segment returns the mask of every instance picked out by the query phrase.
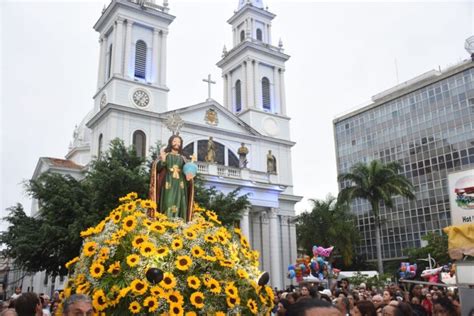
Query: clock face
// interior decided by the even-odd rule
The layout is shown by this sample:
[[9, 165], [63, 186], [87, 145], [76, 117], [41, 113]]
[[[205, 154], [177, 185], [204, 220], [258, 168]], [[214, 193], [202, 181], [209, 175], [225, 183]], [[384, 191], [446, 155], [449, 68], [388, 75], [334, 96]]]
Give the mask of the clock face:
[[150, 98], [149, 93], [142, 89], [138, 89], [133, 93], [132, 98], [132, 99], [135, 105], [139, 107], [146, 107], [148, 106], [150, 102]]
[[105, 94], [102, 94], [100, 101], [100, 108], [103, 108], [107, 103], [107, 98]]

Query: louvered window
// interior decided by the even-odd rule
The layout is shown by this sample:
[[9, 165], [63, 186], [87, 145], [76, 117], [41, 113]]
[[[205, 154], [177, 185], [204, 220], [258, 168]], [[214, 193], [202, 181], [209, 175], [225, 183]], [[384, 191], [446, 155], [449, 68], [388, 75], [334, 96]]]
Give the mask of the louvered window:
[[262, 79], [262, 103], [263, 109], [267, 110], [271, 110], [271, 106], [270, 87], [270, 82], [268, 78], [264, 77]]
[[133, 147], [134, 147], [138, 157], [142, 157], [142, 158], [146, 156], [146, 136], [144, 132], [140, 130], [138, 130], [133, 133]]
[[108, 62], [107, 69], [107, 78], [110, 78], [111, 76], [112, 57], [112, 43], [109, 48]]
[[235, 86], [235, 110], [236, 112], [240, 112], [242, 108], [242, 104], [241, 87], [241, 81], [239, 80], [237, 80]]
[[104, 135], [100, 134], [98, 140], [98, 157], [100, 157], [102, 152], [102, 150], [103, 136]]
[[135, 63], [135, 77], [145, 79], [146, 75], [146, 61], [147, 47], [145, 42], [141, 40], [140, 40], [136, 42]]
[[256, 31], [256, 36], [257, 40], [262, 41], [263, 36], [262, 35], [262, 30], [258, 28]]

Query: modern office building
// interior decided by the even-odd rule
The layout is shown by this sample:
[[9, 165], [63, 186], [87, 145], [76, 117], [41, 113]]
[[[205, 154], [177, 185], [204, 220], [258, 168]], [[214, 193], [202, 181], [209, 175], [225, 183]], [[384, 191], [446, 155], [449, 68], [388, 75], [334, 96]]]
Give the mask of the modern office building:
[[[442, 228], [450, 225], [451, 220], [448, 191], [447, 175], [452, 172], [474, 168], [474, 61], [468, 60], [442, 71], [431, 71], [374, 96], [371, 104], [336, 118], [334, 122], [334, 131], [338, 174], [348, 172], [355, 163], [362, 162], [367, 163], [375, 159], [385, 162], [398, 161], [403, 167], [403, 174], [411, 181], [415, 188], [416, 199], [410, 201], [400, 197], [394, 198], [394, 208], [388, 211], [384, 206], [380, 211], [383, 219], [381, 232], [382, 242], [382, 255], [384, 260], [403, 258], [407, 256], [407, 248], [420, 247], [422, 236], [431, 231], [440, 232]], [[376, 247], [374, 222], [369, 213], [370, 207], [366, 201], [360, 200], [352, 203], [351, 210], [357, 217], [362, 239], [359, 251], [367, 260], [376, 260]], [[344, 183], [340, 183], [338, 187], [343, 188]]]

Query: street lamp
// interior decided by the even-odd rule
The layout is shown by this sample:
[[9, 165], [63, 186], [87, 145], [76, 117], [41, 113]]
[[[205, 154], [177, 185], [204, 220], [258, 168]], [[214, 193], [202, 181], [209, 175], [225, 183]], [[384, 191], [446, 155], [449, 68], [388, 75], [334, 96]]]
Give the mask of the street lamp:
[[465, 49], [471, 56], [472, 61], [474, 61], [474, 36], [471, 36], [465, 40]]

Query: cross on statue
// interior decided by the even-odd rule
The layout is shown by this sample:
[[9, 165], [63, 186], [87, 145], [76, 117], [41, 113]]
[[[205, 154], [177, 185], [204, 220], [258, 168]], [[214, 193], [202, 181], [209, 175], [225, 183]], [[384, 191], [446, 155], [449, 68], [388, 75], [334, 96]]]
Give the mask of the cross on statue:
[[203, 81], [208, 83], [208, 96], [207, 101], [211, 100], [211, 84], [216, 84], [216, 82], [211, 80], [211, 75], [209, 74], [207, 79], [202, 79]]

